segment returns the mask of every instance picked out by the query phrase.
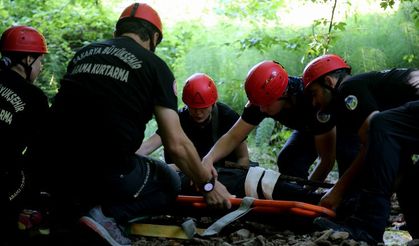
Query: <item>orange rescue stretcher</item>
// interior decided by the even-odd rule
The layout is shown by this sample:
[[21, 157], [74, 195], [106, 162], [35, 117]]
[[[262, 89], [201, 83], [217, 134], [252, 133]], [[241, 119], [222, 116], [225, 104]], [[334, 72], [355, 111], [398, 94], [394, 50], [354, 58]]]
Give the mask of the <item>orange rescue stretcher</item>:
[[[302, 216], [309, 217], [313, 218], [321, 216], [332, 217], [332, 218], [336, 216], [335, 211], [324, 207], [303, 202], [294, 201], [278, 200], [255, 199], [252, 204], [251, 211], [252, 213], [271, 214], [290, 213]], [[207, 204], [202, 196], [193, 196], [179, 195], [176, 201], [178, 205], [185, 206], [191, 206], [198, 209], [207, 207]], [[239, 207], [242, 202], [242, 198], [229, 198], [233, 208], [235, 207]]]
[[[336, 215], [334, 211], [323, 207], [307, 203], [295, 201], [276, 200], [237, 198], [231, 198], [232, 207], [233, 211], [219, 219], [206, 229], [200, 228], [196, 228], [195, 224], [189, 220], [183, 223], [182, 226], [174, 225], [160, 225], [140, 223], [133, 223], [130, 228], [130, 233], [136, 235], [158, 237], [163, 237], [183, 239], [190, 239], [196, 235], [205, 236], [212, 236], [217, 234], [227, 225], [248, 212], [253, 213], [271, 215], [289, 213], [293, 215], [301, 216], [311, 218], [322, 216], [331, 217], [335, 217]], [[189, 211], [190, 208], [199, 210], [208, 208], [203, 196], [195, 196], [179, 195], [176, 201], [176, 205]]]

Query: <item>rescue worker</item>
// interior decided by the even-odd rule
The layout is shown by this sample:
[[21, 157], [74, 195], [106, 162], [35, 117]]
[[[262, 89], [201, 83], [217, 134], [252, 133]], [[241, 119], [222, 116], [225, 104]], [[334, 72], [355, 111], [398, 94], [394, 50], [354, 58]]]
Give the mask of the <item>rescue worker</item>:
[[[196, 148], [201, 159], [207, 153], [220, 136], [227, 132], [233, 125], [239, 117], [237, 113], [227, 105], [221, 102], [217, 101], [218, 97], [217, 89], [213, 79], [206, 74], [202, 73], [195, 73], [188, 78], [183, 89], [182, 99], [186, 106], [178, 111], [181, 125], [186, 134]], [[249, 165], [249, 156], [246, 142], [244, 140], [232, 153], [221, 161], [216, 167], [234, 167], [248, 169]], [[154, 151], [163, 144], [159, 135], [159, 130], [143, 143], [137, 152], [137, 154], [148, 155]], [[166, 163], [173, 163], [173, 161], [167, 153], [164, 155]]]
[[[230, 129], [239, 117], [237, 113], [224, 103], [217, 101], [218, 97], [218, 93], [217, 88], [212, 78], [206, 74], [202, 73], [195, 73], [186, 79], [182, 94], [182, 99], [186, 106], [178, 111], [181, 126], [197, 150], [201, 159], [211, 148], [214, 143], [225, 133]], [[232, 195], [243, 197], [244, 195], [243, 184], [246, 177], [246, 171], [241, 169], [249, 169], [249, 156], [246, 141], [243, 141], [235, 150], [222, 160], [215, 165], [217, 178], [228, 190]], [[141, 155], [148, 155], [162, 145], [158, 129], [151, 137], [144, 141], [137, 153]], [[170, 164], [180, 175], [182, 183], [182, 194], [196, 195], [196, 191], [190, 184], [190, 179], [179, 170], [175, 164]], [[164, 155], [165, 163], [174, 163], [165, 150]]]
[[[216, 85], [211, 77], [203, 73], [196, 73], [187, 78], [183, 88], [182, 99], [186, 106], [178, 111], [181, 125], [187, 136], [192, 142], [197, 150], [201, 159], [207, 153], [220, 136], [227, 132], [233, 125], [239, 117], [237, 113], [224, 103], [217, 101], [218, 97], [218, 93]], [[215, 167], [217, 171], [217, 179], [226, 186], [230, 193], [237, 196], [244, 197], [244, 192], [243, 185], [247, 172], [242, 169], [249, 169], [249, 156], [246, 141], [243, 141], [236, 149], [225, 158], [217, 163]], [[144, 141], [137, 153], [141, 155], [148, 155], [154, 151], [162, 145], [161, 138], [158, 131], [145, 141]], [[178, 171], [182, 181], [182, 194], [196, 195], [195, 188], [190, 186], [190, 179], [179, 170], [175, 164], [169, 164], [177, 171]], [[165, 163], [174, 163], [165, 150], [164, 155]]]
[[[304, 95], [302, 78], [291, 77], [279, 63], [267, 60], [259, 63], [249, 70], [245, 83], [245, 90], [249, 101], [245, 107], [240, 118], [228, 132], [222, 136], [203, 159], [204, 165], [211, 165], [225, 156], [244, 140], [249, 133], [266, 117], [271, 117], [294, 131], [281, 150], [278, 157], [278, 167], [279, 173], [302, 178], [307, 178], [310, 167], [318, 157], [319, 161], [309, 177], [310, 180], [323, 182], [334, 165], [335, 159], [335, 135], [334, 120], [327, 114], [319, 114], [314, 109], [308, 97]], [[262, 173], [258, 171], [250, 176], [261, 177]]]
[[[230, 208], [229, 194], [225, 187], [213, 177], [211, 167], [203, 166], [194, 146], [182, 130], [177, 112], [177, 102], [175, 78], [166, 63], [153, 53], [163, 37], [162, 23], [158, 14], [153, 8], [144, 3], [134, 3], [125, 8], [117, 21], [114, 39], [92, 43], [79, 50], [68, 64], [67, 72], [63, 78], [58, 92], [51, 107], [51, 129], [43, 147], [34, 151], [34, 158], [44, 158], [51, 177], [51, 184], [49, 188], [62, 206], [73, 204], [79, 205], [80, 213], [86, 212], [80, 222], [93, 230], [112, 245], [129, 245], [131, 241], [119, 227], [139, 215], [160, 212], [173, 204], [180, 188], [180, 181], [178, 175], [164, 163], [134, 154], [143, 141], [146, 124], [154, 114], [160, 130], [163, 144], [165, 148], [181, 170], [190, 177], [209, 205], [216, 208]], [[70, 208], [58, 219], [62, 220], [75, 208]], [[67, 223], [75, 223], [74, 218], [80, 218], [76, 212]]]
[[42, 34], [34, 28], [27, 26], [12, 26], [3, 32], [0, 42], [0, 51], [2, 56], [0, 62], [0, 187], [0, 202], [5, 210], [4, 216], [1, 220], [1, 242], [18, 244], [18, 220], [19, 214], [29, 203], [36, 194], [32, 193], [30, 183], [32, 179], [28, 176], [30, 172], [24, 164], [24, 153], [27, 147], [39, 132], [48, 111], [48, 100], [42, 90], [32, 83], [42, 71], [42, 60], [47, 52], [47, 44]]
[[352, 185], [360, 183], [361, 188], [360, 197], [352, 216], [339, 223], [335, 223], [327, 219], [321, 218], [316, 219], [315, 223], [323, 228], [347, 231], [354, 239], [374, 244], [382, 242], [384, 231], [390, 211], [390, 198], [395, 188], [399, 202], [406, 219], [408, 230], [414, 239], [419, 237], [419, 214], [417, 210], [419, 202], [411, 197], [415, 194], [416, 180], [419, 176], [419, 165], [412, 162], [412, 154], [419, 154], [419, 71], [415, 68], [397, 68], [376, 72], [371, 72], [350, 76], [350, 67], [340, 56], [333, 54], [327, 54], [314, 59], [305, 67], [303, 78], [306, 90], [310, 92], [313, 98], [313, 103], [322, 110], [332, 107], [337, 119], [337, 132], [347, 132], [358, 133], [362, 144], [357, 157], [351, 165], [339, 179], [333, 188], [329, 190], [321, 200], [320, 205], [336, 209]]

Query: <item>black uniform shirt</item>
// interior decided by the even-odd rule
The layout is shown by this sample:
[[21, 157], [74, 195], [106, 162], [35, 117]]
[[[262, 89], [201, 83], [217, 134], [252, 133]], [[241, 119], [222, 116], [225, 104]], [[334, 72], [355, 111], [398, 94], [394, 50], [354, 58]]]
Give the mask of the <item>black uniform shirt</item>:
[[369, 72], [353, 76], [343, 82], [338, 88], [337, 105], [337, 116], [339, 129], [351, 132], [356, 133], [369, 115], [374, 111], [381, 111], [400, 106], [410, 101], [419, 100], [418, 89], [407, 83], [408, 76], [413, 69], [399, 69], [386, 70], [379, 72]]
[[[227, 105], [217, 101], [217, 113], [212, 112], [212, 119], [206, 124], [196, 124], [190, 116], [188, 107], [185, 107], [179, 110], [180, 123], [184, 131], [188, 137], [193, 143], [201, 159], [206, 155], [218, 139], [230, 129], [235, 123], [239, 117], [239, 115]], [[234, 153], [229, 155], [223, 160], [228, 160], [234, 162], [238, 161]], [[165, 159], [167, 163], [173, 163], [169, 156], [165, 154]], [[216, 117], [219, 119], [214, 119]]]
[[335, 125], [335, 121], [332, 114], [320, 112], [313, 107], [311, 102], [311, 98], [304, 93], [304, 89], [302, 79], [297, 77], [289, 77], [289, 80], [287, 90], [288, 95], [294, 98], [296, 100], [291, 102], [291, 108], [284, 108], [277, 114], [273, 116], [269, 116], [268, 114], [261, 112], [259, 107], [251, 104], [246, 106], [243, 111], [242, 118], [245, 122], [254, 125], [258, 125], [265, 117], [271, 117], [285, 126], [291, 129], [306, 132], [310, 134], [316, 135], [324, 133], [332, 129]]
[[38, 134], [48, 111], [48, 103], [47, 98], [41, 89], [30, 83], [14, 71], [10, 70], [5, 70], [0, 72], [0, 167], [3, 174], [4, 171], [19, 170], [17, 162], [21, 157], [24, 150], [33, 140], [36, 134]]
[[70, 119], [79, 127], [90, 127], [87, 132], [97, 131], [98, 136], [107, 136], [100, 139], [105, 142], [96, 141], [97, 143], [108, 149], [112, 149], [112, 154], [119, 153], [126, 155], [134, 154], [143, 141], [146, 124], [152, 117], [154, 106], [158, 105], [177, 111], [177, 99], [175, 78], [166, 63], [153, 53], [141, 46], [129, 37], [118, 37], [110, 40], [90, 44], [78, 51], [70, 62], [56, 101], [57, 111], [70, 105], [79, 119]]

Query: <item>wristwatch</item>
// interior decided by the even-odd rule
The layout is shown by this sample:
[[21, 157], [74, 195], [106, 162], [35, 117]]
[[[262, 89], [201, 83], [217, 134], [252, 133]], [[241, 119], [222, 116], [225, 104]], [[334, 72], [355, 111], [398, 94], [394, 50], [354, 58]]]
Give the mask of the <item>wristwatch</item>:
[[215, 184], [215, 179], [213, 176], [210, 180], [202, 184], [201, 190], [205, 193], [211, 192], [214, 188]]

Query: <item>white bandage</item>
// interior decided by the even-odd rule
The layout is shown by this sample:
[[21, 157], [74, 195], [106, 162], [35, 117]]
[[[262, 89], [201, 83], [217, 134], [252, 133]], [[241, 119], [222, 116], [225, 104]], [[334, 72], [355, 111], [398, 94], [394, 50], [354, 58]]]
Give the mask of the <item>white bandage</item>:
[[269, 169], [268, 168], [265, 172], [261, 182], [262, 189], [265, 199], [269, 199], [272, 200], [272, 194], [276, 183], [280, 175], [280, 173]]
[[260, 179], [263, 174], [265, 171], [265, 169], [260, 167], [250, 167], [247, 174], [245, 181], [245, 192], [246, 196], [253, 197], [258, 199], [257, 187]]

